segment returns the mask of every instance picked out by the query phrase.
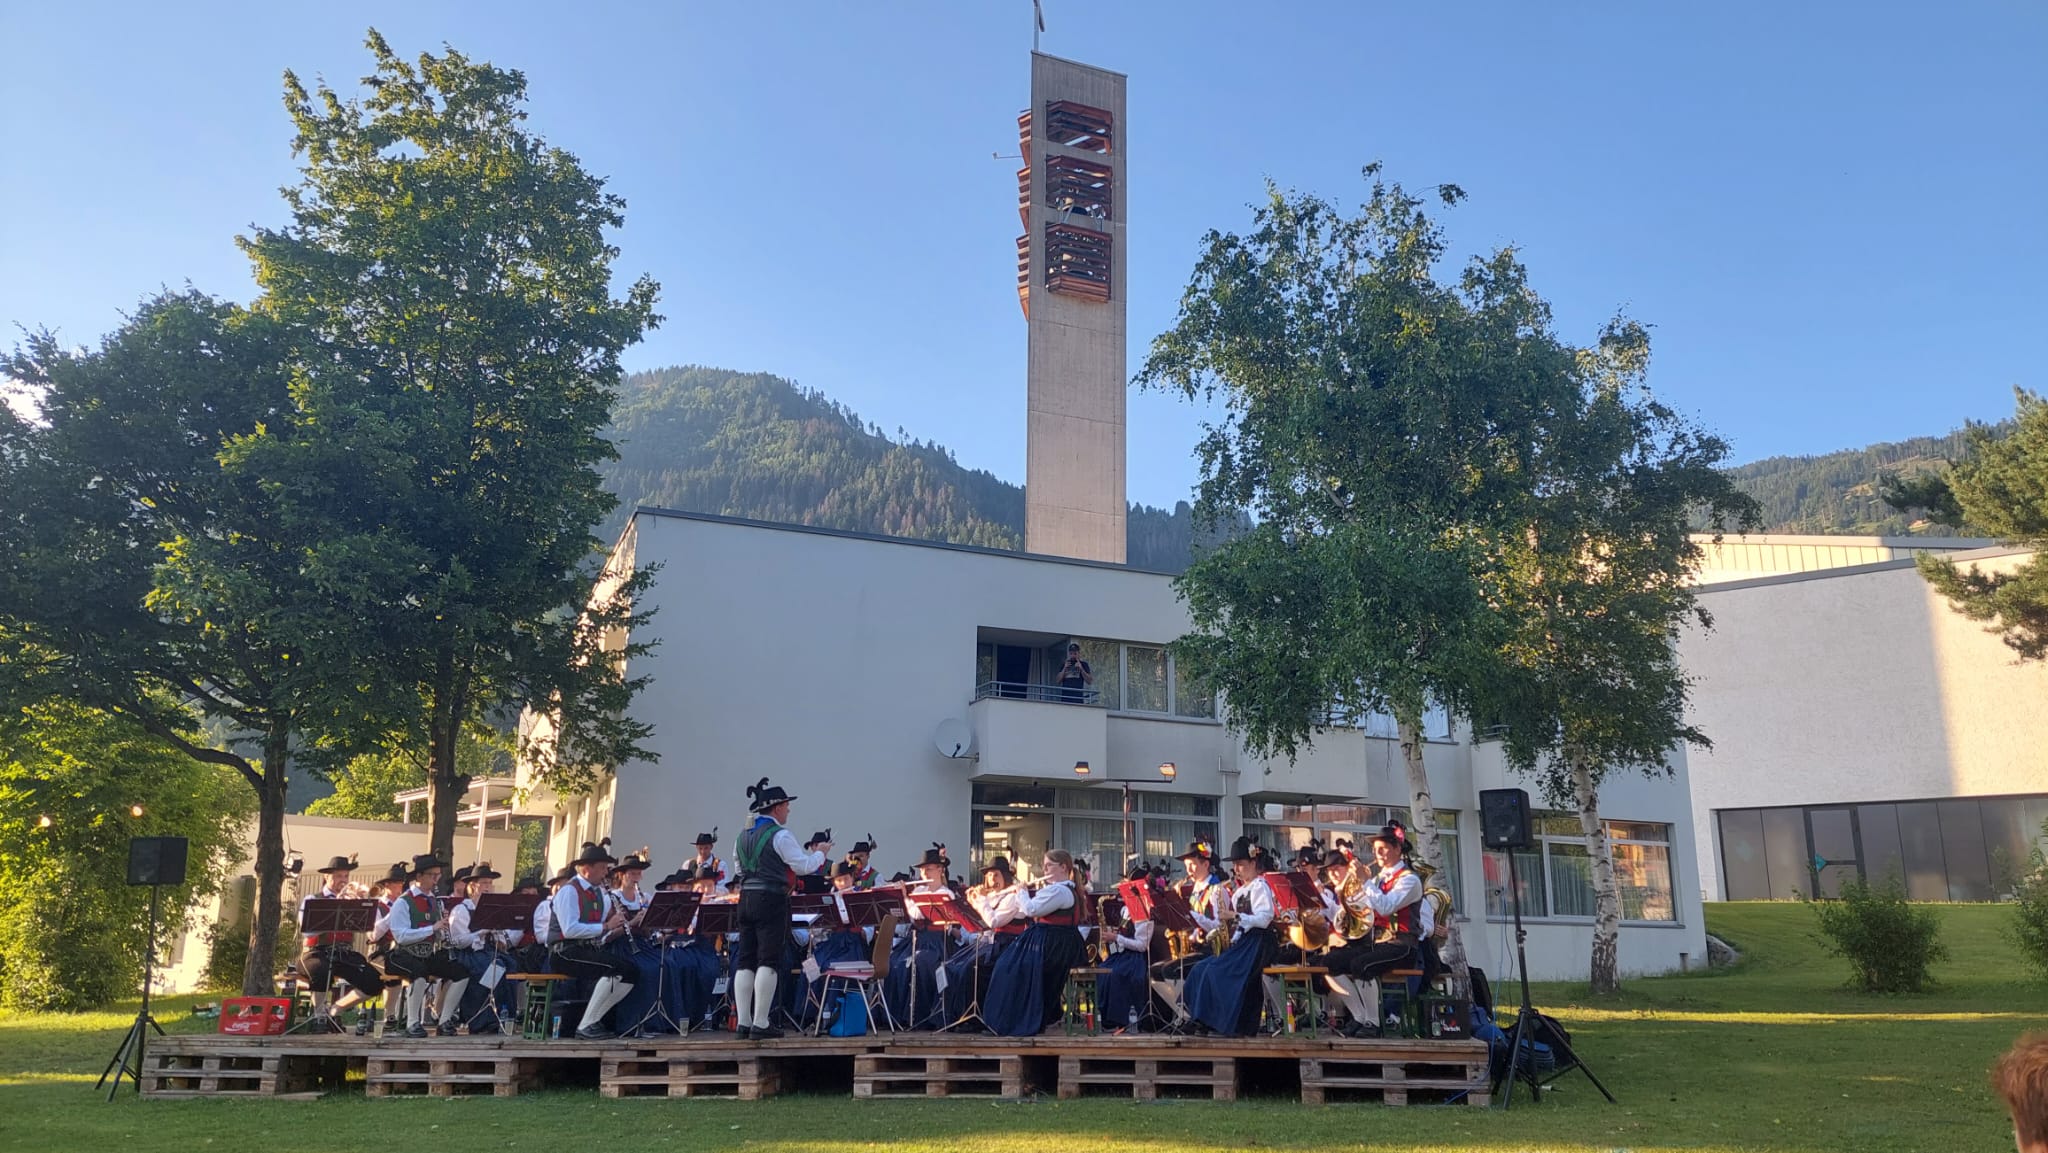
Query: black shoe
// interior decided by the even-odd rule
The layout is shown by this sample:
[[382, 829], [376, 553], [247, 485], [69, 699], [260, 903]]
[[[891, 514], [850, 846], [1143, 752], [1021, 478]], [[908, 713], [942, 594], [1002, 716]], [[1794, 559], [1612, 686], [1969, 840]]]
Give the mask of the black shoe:
[[406, 1031], [406, 1035], [410, 1038], [418, 1039], [425, 1038], [429, 1035], [427, 1029], [422, 1025], [412, 1025]]
[[764, 1040], [780, 1038], [785, 1035], [784, 1031], [775, 1026], [757, 1027], [751, 1029], [751, 1039], [758, 1040]]
[[753, 1040], [754, 1032], [753, 1026], [741, 1025], [736, 1027], [735, 1031], [737, 1040]]
[[372, 1030], [372, 1018], [368, 1016], [359, 1016], [354, 1025], [354, 1036], [367, 1036]]
[[587, 1028], [578, 1028], [574, 1035], [576, 1039], [588, 1041], [597, 1040], [606, 1040], [614, 1038], [618, 1035], [600, 1025]]

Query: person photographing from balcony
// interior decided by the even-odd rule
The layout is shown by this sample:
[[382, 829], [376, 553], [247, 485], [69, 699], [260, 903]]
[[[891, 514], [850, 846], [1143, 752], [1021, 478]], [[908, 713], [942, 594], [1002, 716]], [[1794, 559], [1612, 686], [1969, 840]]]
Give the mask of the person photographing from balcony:
[[1061, 689], [1061, 700], [1065, 703], [1087, 703], [1090, 691], [1094, 683], [1094, 676], [1089, 662], [1082, 658], [1079, 643], [1070, 642], [1067, 647], [1065, 659], [1055, 680]]
[[794, 797], [764, 777], [746, 789], [754, 822], [738, 839], [740, 932], [732, 986], [739, 1039], [770, 1039], [784, 1035], [771, 1022], [770, 1014], [790, 934], [790, 895], [799, 877], [819, 871], [833, 849], [829, 840], [807, 852], [785, 826]]

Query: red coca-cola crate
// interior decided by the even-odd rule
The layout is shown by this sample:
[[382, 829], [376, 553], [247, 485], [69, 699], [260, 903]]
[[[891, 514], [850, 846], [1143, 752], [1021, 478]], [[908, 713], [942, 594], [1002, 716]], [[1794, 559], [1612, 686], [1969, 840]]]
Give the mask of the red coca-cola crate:
[[289, 1027], [293, 1001], [286, 998], [262, 997], [223, 998], [217, 1031], [224, 1034], [251, 1035], [283, 1035]]

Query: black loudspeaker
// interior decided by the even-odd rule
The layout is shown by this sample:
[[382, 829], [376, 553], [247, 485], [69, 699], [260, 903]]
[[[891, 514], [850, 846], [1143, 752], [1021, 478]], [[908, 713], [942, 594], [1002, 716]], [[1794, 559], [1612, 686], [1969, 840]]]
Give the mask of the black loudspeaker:
[[133, 837], [130, 842], [127, 882], [131, 886], [154, 885], [181, 885], [185, 882], [189, 839], [183, 837]]
[[1527, 791], [1517, 788], [1483, 790], [1479, 791], [1482, 845], [1488, 849], [1520, 849], [1532, 845], [1531, 810]]

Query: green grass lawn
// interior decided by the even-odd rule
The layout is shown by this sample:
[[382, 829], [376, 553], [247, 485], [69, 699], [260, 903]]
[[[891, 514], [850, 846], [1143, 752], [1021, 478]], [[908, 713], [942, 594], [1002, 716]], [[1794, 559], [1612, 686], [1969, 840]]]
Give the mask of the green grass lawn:
[[[2032, 978], [1997, 930], [2009, 911], [1993, 907], [1937, 907], [1952, 957], [1938, 969], [1939, 991], [1911, 997], [1865, 997], [1842, 989], [1843, 967], [1812, 942], [1812, 912], [1795, 904], [1708, 905], [1709, 927], [1746, 951], [1745, 962], [1732, 971], [1635, 981], [1620, 999], [1595, 1003], [1580, 987], [1541, 985], [1535, 999], [1573, 1028], [1577, 1045], [1622, 1103], [1611, 1107], [1576, 1073], [1538, 1107], [1521, 1098], [1507, 1114], [1461, 1107], [1302, 1106], [1282, 1101], [1136, 1103], [1095, 1099], [1076, 1102], [852, 1101], [842, 1096], [791, 1096], [755, 1103], [715, 1100], [605, 1101], [588, 1092], [555, 1092], [505, 1100], [367, 1100], [351, 1095], [314, 1102], [103, 1100], [91, 1087], [133, 1013], [0, 1017], [0, 1149], [114, 1151], [176, 1149], [220, 1153], [400, 1147], [405, 1132], [414, 1147], [533, 1151], [734, 1149], [758, 1153], [849, 1153], [865, 1149], [1153, 1153], [1198, 1149], [1558, 1151], [1748, 1150], [1993, 1152], [2011, 1149], [2008, 1124], [1986, 1081], [1987, 1066], [2021, 1031], [2048, 1027], [2048, 987]], [[212, 1028], [189, 1017], [190, 997], [165, 1003], [160, 1018], [174, 1031]]]

